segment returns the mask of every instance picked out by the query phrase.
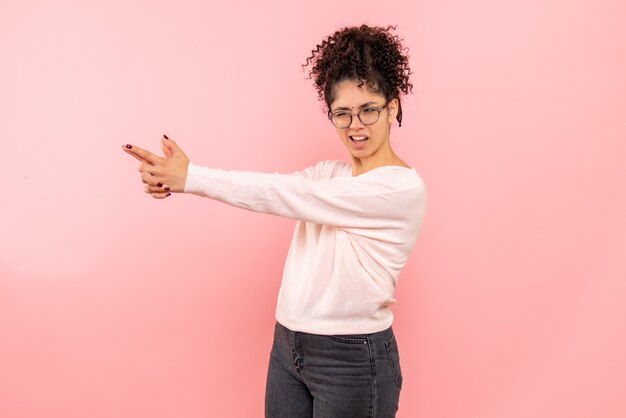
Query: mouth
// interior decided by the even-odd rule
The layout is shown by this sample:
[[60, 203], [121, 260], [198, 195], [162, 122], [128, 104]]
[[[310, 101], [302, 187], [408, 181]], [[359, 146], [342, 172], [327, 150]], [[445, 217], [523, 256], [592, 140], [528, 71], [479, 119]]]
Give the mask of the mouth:
[[369, 138], [370, 137], [364, 136], [349, 136], [350, 139], [353, 143], [358, 144], [362, 144], [366, 142]]

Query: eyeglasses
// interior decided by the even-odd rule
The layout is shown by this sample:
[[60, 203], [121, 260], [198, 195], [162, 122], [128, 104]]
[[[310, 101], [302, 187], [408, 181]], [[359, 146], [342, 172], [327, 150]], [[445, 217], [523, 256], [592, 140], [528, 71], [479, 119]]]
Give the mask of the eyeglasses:
[[[381, 107], [368, 107], [364, 108], [357, 113], [357, 116], [363, 125], [370, 125], [377, 122], [383, 109], [388, 105], [390, 101], [388, 101]], [[351, 112], [343, 111], [332, 113], [329, 109], [328, 117], [337, 128], [348, 128], [352, 123], [353, 114]]]

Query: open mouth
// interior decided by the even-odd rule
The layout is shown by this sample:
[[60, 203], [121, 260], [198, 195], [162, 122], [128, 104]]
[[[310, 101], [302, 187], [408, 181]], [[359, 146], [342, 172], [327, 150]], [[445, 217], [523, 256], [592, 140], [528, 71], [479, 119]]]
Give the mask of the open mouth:
[[350, 140], [355, 143], [363, 143], [369, 139], [367, 136], [349, 136]]

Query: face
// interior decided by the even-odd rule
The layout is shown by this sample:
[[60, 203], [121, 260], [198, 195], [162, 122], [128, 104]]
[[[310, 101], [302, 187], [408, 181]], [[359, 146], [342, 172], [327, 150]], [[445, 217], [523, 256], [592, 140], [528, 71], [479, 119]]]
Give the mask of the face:
[[[345, 80], [335, 85], [335, 99], [330, 106], [331, 114], [352, 113], [352, 122], [347, 128], [336, 128], [337, 134], [350, 153], [353, 161], [357, 158], [362, 163], [368, 166], [375, 166], [379, 163], [388, 159], [393, 155], [389, 143], [389, 133], [390, 125], [396, 116], [398, 102], [395, 98], [381, 111], [378, 120], [372, 124], [366, 125], [362, 123], [356, 115], [361, 109], [382, 108], [386, 101], [384, 96], [371, 91], [364, 82], [359, 88], [359, 80]], [[365, 110], [361, 118], [366, 119], [365, 112], [372, 112], [372, 110]], [[358, 138], [366, 138], [359, 141]]]

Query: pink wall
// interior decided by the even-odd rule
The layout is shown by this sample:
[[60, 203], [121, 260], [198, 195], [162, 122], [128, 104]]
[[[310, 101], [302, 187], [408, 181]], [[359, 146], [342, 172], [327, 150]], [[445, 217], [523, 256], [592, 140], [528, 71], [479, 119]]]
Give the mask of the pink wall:
[[626, 154], [626, 35], [624, 2], [606, 1], [374, 1], [291, 2], [113, 1], [0, 1], [0, 177], [3, 181], [0, 230], [0, 416], [8, 418], [262, 417], [266, 366], [272, 339], [276, 295], [294, 221], [246, 211], [192, 195], [175, 195], [163, 201], [145, 195], [136, 168], [138, 163], [119, 149], [128, 141], [157, 152], [162, 132], [176, 140], [195, 163], [222, 168], [288, 172], [327, 158], [348, 158], [300, 66], [318, 41], [341, 25], [395, 23], [409, 48], [415, 90], [405, 101], [403, 126], [391, 132], [395, 151], [423, 175], [429, 190], [429, 205], [423, 231], [398, 285], [395, 323], [405, 379], [398, 418], [615, 418], [625, 416], [626, 366], [626, 195], [624, 161]]

